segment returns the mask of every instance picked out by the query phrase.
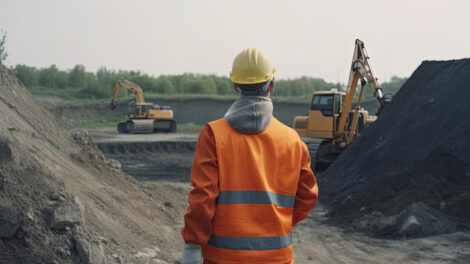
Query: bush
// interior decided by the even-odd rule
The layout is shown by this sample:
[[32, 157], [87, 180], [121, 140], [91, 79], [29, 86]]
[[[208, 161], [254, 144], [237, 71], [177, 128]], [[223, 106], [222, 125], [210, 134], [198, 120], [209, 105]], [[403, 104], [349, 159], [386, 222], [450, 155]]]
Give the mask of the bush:
[[[141, 86], [145, 93], [154, 93], [170, 95], [175, 94], [225, 95], [233, 94], [233, 84], [229, 78], [212, 75], [201, 75], [188, 73], [177, 75], [162, 75], [158, 77], [150, 76], [139, 71], [119, 71], [109, 70], [105, 67], [99, 68], [96, 73], [87, 72], [83, 65], [77, 65], [72, 69], [66, 71], [58, 69], [55, 65], [45, 68], [38, 69], [34, 67], [19, 64], [12, 70], [25, 85], [36, 92], [43, 90], [48, 93], [52, 92], [59, 96], [63, 96], [66, 91], [68, 98], [74, 98], [78, 100], [82, 98], [93, 99], [107, 99], [111, 97], [116, 82], [121, 76]], [[297, 79], [277, 80], [275, 86], [274, 98], [310, 98], [315, 91], [326, 90], [333, 88], [341, 89], [345, 85], [327, 82], [320, 78], [302, 77]], [[383, 83], [384, 92], [394, 94], [407, 79], [394, 76], [389, 83]], [[118, 96], [123, 97], [131, 93], [122, 88]], [[366, 91], [364, 99], [371, 99], [372, 95]]]

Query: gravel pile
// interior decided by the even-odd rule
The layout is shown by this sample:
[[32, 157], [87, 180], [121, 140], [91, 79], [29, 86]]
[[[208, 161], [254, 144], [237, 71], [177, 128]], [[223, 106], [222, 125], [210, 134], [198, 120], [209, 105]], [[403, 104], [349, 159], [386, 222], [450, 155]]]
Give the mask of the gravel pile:
[[[424, 61], [403, 86], [375, 123], [352, 145], [347, 149], [320, 178], [322, 200], [330, 205], [330, 217], [340, 223], [354, 223], [350, 226], [380, 235], [393, 235], [419, 236], [450, 232], [457, 229], [467, 227], [470, 219], [470, 86], [470, 59], [447, 61]], [[400, 231], [405, 223], [408, 223], [412, 232]], [[394, 223], [384, 232], [386, 219]], [[444, 227], [440, 223], [448, 223]]]

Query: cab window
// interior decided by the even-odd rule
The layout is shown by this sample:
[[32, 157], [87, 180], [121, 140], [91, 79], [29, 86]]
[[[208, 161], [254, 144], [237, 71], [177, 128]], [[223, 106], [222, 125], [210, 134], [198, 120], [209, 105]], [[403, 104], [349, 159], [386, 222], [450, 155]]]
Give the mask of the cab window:
[[334, 99], [333, 95], [315, 95], [312, 101], [311, 110], [321, 110], [324, 116], [332, 116], [333, 114], [333, 109]]
[[335, 97], [335, 114], [339, 114], [340, 112], [340, 94], [336, 94]]

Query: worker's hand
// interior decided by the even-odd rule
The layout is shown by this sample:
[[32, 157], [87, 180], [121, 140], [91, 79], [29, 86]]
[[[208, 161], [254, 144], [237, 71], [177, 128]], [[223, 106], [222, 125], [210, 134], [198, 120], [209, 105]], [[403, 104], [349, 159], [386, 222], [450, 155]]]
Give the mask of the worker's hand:
[[185, 243], [182, 255], [182, 260], [181, 264], [202, 264], [202, 257], [201, 248], [199, 245], [190, 243]]

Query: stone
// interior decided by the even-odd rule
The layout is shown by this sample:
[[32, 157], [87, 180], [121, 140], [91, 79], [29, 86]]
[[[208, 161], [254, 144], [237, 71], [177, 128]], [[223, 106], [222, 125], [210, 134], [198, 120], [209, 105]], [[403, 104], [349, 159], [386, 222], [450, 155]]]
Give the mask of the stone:
[[0, 238], [4, 238], [8, 239], [13, 238], [21, 227], [21, 222], [18, 216], [15, 211], [10, 208], [6, 207], [0, 207]]
[[63, 248], [64, 247], [60, 247], [56, 249], [57, 254], [64, 259], [66, 259], [70, 257], [70, 253], [69, 249]]
[[68, 226], [69, 227], [73, 227], [77, 225], [81, 225], [83, 222], [83, 213], [80, 205], [77, 199], [74, 201], [66, 201], [59, 204], [54, 208], [52, 214], [50, 222], [50, 227], [53, 229], [64, 229]]
[[108, 162], [108, 163], [113, 169], [120, 170], [122, 167], [121, 163], [118, 161], [113, 159], [109, 159]]
[[104, 254], [104, 250], [102, 246], [99, 242], [91, 242], [83, 238], [84, 237], [77, 236], [75, 239], [75, 244], [77, 253], [80, 258], [80, 263], [89, 264], [99, 264], [104, 263], [105, 256]]
[[384, 217], [378, 220], [377, 225], [377, 234], [383, 236], [390, 234], [396, 231], [397, 227], [397, 222], [398, 216], [390, 216], [388, 217]]
[[14, 237], [18, 230], [20, 229], [21, 225], [12, 221], [4, 220], [0, 220], [0, 238], [6, 238], [8, 239]]
[[15, 233], [16, 238], [22, 239], [27, 233], [29, 228], [27, 226], [23, 226], [21, 227], [17, 230], [16, 235]]
[[50, 200], [55, 201], [64, 201], [65, 199], [64, 200], [63, 195], [57, 192], [52, 192], [49, 197]]
[[12, 161], [13, 159], [13, 152], [11, 147], [9, 143], [8, 142], [1, 139], [0, 140], [0, 163], [7, 161]]
[[98, 240], [102, 243], [106, 245], [107, 244], [109, 244], [109, 242], [107, 238], [101, 236], [97, 238], [99, 239]]
[[403, 223], [399, 231], [399, 234], [403, 236], [412, 236], [416, 235], [422, 230], [422, 226], [421, 224], [415, 216], [409, 216]]

